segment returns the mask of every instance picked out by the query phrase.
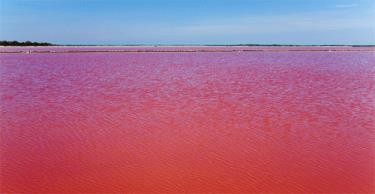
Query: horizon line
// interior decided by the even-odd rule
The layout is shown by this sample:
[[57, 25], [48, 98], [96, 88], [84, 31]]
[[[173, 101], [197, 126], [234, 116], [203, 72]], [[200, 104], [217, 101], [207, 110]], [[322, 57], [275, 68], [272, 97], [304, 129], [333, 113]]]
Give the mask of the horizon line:
[[[1, 44], [0, 46], [375, 46], [375, 43], [371, 44], [302, 44], [280, 43], [241, 43], [235, 44], [231, 43], [225, 44], [219, 44], [193, 43], [177, 43], [173, 44], [163, 43], [153, 43], [155, 44], [150, 43], [150, 44], [146, 43], [118, 44], [74, 44], [76, 43], [68, 44], [59, 44], [47, 42], [37, 41], [33, 41], [25, 40], [27, 41], [7, 40], [0, 40], [1, 43], [6, 42], [8, 43], [15, 42], [15, 44], [21, 44], [19, 45], [5, 45]], [[47, 45], [38, 45], [40, 44], [49, 44]], [[36, 45], [30, 45], [34, 43]]]

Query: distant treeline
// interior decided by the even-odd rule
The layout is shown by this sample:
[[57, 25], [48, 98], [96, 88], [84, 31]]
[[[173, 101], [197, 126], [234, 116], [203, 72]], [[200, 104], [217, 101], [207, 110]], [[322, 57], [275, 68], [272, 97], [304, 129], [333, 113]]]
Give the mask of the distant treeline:
[[0, 46], [52, 46], [53, 44], [45, 42], [35, 42], [27, 41], [23, 42], [15, 41], [0, 41]]

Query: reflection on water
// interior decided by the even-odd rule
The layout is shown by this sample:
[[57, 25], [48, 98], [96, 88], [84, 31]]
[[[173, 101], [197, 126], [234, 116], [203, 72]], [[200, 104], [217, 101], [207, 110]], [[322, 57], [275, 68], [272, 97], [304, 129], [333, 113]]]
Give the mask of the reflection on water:
[[373, 52], [231, 52], [221, 53], [198, 52], [194, 53], [68, 53], [0, 54], [0, 76], [1, 180], [0, 192], [261, 192], [375, 192], [375, 148], [374, 144], [375, 114], [375, 67], [375, 57]]

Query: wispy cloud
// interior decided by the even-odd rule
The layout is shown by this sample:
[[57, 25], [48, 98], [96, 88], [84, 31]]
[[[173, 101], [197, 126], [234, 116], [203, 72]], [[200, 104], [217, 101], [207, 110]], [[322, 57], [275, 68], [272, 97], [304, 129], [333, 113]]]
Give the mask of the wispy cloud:
[[339, 30], [374, 29], [374, 24], [370, 18], [347, 16], [343, 14], [338, 14], [326, 12], [318, 12], [316, 13], [293, 14], [277, 15], [261, 15], [248, 17], [228, 18], [220, 20], [203, 21], [199, 23], [180, 27], [180, 30], [189, 34], [248, 34], [271, 33], [279, 32], [279, 33], [315, 31]]
[[339, 8], [351, 8], [356, 7], [359, 5], [357, 4], [339, 4], [334, 7]]

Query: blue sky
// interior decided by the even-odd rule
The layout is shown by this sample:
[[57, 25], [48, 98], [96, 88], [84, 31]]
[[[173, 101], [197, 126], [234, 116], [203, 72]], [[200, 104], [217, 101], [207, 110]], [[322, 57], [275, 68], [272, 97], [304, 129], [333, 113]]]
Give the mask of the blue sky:
[[375, 0], [0, 0], [0, 39], [4, 40], [35, 41], [44, 41], [61, 44], [236, 44], [243, 43], [282, 44], [375, 44]]

